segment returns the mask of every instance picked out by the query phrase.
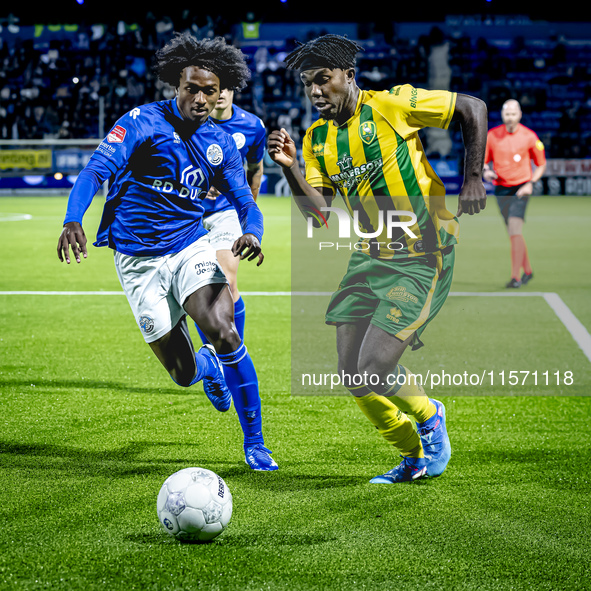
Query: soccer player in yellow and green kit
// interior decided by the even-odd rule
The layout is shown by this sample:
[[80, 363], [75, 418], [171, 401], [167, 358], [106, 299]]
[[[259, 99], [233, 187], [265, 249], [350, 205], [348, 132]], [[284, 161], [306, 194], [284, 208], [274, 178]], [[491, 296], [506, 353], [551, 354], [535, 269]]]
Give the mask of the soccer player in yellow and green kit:
[[[407, 346], [418, 349], [422, 332], [444, 303], [450, 288], [459, 229], [458, 215], [478, 213], [486, 205], [486, 193], [481, 178], [487, 134], [487, 111], [484, 103], [473, 97], [448, 91], [429, 91], [405, 85], [382, 91], [362, 91], [355, 81], [356, 55], [363, 47], [345, 37], [327, 34], [301, 45], [286, 57], [287, 68], [298, 70], [307, 96], [321, 116], [307, 131], [303, 144], [305, 177], [299, 169], [296, 146], [284, 129], [273, 131], [268, 138], [269, 156], [280, 165], [303, 216], [329, 205], [337, 192], [341, 195], [351, 215], [356, 215], [365, 234], [384, 232], [377, 238], [357, 245], [338, 290], [333, 294], [326, 315], [326, 324], [336, 325], [339, 374], [374, 376], [371, 389], [367, 380], [357, 387], [348, 387], [360, 408], [385, 439], [399, 450], [403, 462], [384, 474], [372, 478], [370, 482], [387, 483], [410, 481], [442, 475], [452, 454], [445, 422], [445, 408], [440, 401], [428, 398], [421, 385], [399, 361]], [[456, 119], [460, 124], [465, 148], [464, 179], [455, 216], [445, 208], [444, 187], [427, 160], [417, 132], [426, 126], [445, 128]], [[387, 237], [379, 218], [387, 212], [410, 212], [409, 229]], [[409, 416], [416, 420], [416, 432]]]

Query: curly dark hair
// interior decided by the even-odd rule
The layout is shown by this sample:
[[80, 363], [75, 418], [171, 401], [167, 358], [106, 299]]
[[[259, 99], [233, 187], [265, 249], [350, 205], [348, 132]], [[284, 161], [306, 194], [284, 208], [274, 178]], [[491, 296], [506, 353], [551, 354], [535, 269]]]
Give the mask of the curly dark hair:
[[250, 79], [251, 73], [243, 53], [237, 48], [226, 43], [225, 39], [221, 37], [199, 40], [190, 34], [186, 33], [175, 33], [173, 38], [166, 45], [156, 52], [154, 68], [159, 79], [164, 82], [178, 88], [182, 72], [187, 67], [192, 66], [197, 67], [210, 71], [219, 78], [221, 89], [240, 90], [244, 88]]
[[309, 41], [304, 44], [297, 42], [299, 46], [286, 57], [285, 62], [288, 69], [299, 69], [301, 70], [316, 67], [326, 67], [332, 69], [348, 69], [356, 66], [356, 56], [358, 52], [364, 50], [362, 46], [344, 36], [333, 34], [327, 34]]

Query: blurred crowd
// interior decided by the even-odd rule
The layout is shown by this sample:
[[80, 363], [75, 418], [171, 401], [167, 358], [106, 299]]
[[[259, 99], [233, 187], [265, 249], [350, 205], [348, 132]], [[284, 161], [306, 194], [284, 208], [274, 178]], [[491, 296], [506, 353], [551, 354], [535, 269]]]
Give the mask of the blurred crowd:
[[[232, 43], [239, 43], [234, 23], [205, 16], [199, 19], [184, 14], [182, 18], [155, 17], [148, 13], [140, 26], [120, 22], [109, 25], [81, 25], [69, 37], [40, 44], [29, 38], [12, 43], [0, 40], [0, 139], [73, 138], [101, 138], [119, 117], [137, 105], [174, 96], [174, 91], [157, 80], [151, 69], [154, 52], [177, 31], [189, 30], [199, 37], [223, 35]], [[543, 39], [528, 41], [519, 38], [500, 43], [464, 37], [447, 38], [438, 28], [416, 40], [400, 39], [382, 30], [375, 38], [362, 31], [360, 37], [365, 49], [358, 62], [358, 83], [363, 88], [387, 88], [395, 84], [407, 83], [426, 88], [446, 88], [478, 96], [488, 103], [491, 126], [500, 123], [500, 107], [506, 98], [515, 98], [521, 102], [524, 113], [523, 123], [533, 128], [544, 141], [549, 157], [591, 157], [591, 45], [572, 45], [560, 39]], [[271, 44], [241, 43], [253, 72], [252, 83], [236, 97], [237, 103], [259, 115], [269, 128], [287, 127], [298, 141], [314, 116], [306, 103], [297, 76], [285, 69], [282, 59], [294, 46], [294, 39], [283, 39]], [[428, 151], [452, 157], [458, 143], [452, 136], [460, 130], [451, 130], [451, 138], [425, 137]], [[310, 36], [327, 32], [314, 30]]]

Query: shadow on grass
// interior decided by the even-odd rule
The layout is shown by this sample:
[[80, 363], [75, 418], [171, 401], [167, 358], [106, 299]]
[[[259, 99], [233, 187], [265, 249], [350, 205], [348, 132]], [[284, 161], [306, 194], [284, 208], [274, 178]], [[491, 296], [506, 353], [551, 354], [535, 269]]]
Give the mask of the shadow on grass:
[[233, 534], [228, 531], [228, 535], [220, 539], [220, 543], [227, 547], [264, 547], [275, 548], [279, 546], [301, 546], [308, 547], [338, 540], [337, 536], [318, 533], [303, 533], [297, 534], [286, 532], [258, 532], [255, 534]]
[[124, 382], [104, 381], [92, 379], [62, 380], [50, 380], [33, 376], [26, 379], [6, 379], [0, 380], [0, 388], [5, 389], [11, 388], [18, 389], [29, 389], [34, 385], [36, 391], [61, 390], [68, 392], [86, 390], [106, 390], [114, 392], [119, 392], [145, 394], [185, 395], [201, 391], [203, 390], [199, 387], [195, 388], [186, 388], [176, 387], [171, 383], [171, 387], [153, 386], [137, 386]]
[[286, 532], [276, 532], [260, 531], [255, 534], [240, 534], [234, 533], [229, 530], [224, 532], [217, 538], [207, 543], [181, 542], [163, 532], [155, 531], [127, 535], [126, 539], [133, 543], [150, 546], [157, 545], [165, 546], [173, 544], [214, 550], [218, 548], [276, 548], [280, 546], [287, 546], [291, 547], [300, 546], [308, 547], [331, 542], [337, 540], [337, 536], [319, 533], [304, 533], [298, 534]]
[[310, 490], [319, 490], [341, 488], [364, 485], [368, 478], [364, 475], [320, 475], [287, 473], [281, 469], [277, 472], [263, 474], [255, 473], [245, 466], [232, 468], [224, 472], [224, 479], [232, 479], [233, 483], [240, 481], [252, 489], [261, 491], [268, 494], [272, 492], [292, 492]]
[[[132, 442], [117, 449], [105, 450], [93, 450], [48, 444], [34, 444], [4, 441], [0, 441], [0, 452], [5, 470], [16, 469], [37, 470], [42, 473], [41, 479], [62, 478], [65, 473], [82, 477], [126, 478], [141, 475], [158, 475], [162, 480], [179, 469], [191, 466], [206, 466], [235, 483], [240, 482], [251, 489], [269, 492], [284, 492], [307, 490], [320, 490], [363, 485], [367, 480], [366, 475], [318, 475], [295, 473], [293, 464], [290, 471], [280, 471], [269, 473], [254, 472], [242, 462], [228, 461], [219, 457], [219, 452], [213, 453], [211, 449], [197, 444], [157, 442]], [[188, 448], [197, 448], [196, 452], [181, 456], [163, 458], [167, 453], [166, 448]], [[307, 464], [302, 464], [302, 472], [310, 468]], [[153, 460], [143, 458], [153, 455]]]
[[[53, 473], [59, 477], [65, 472], [82, 476], [99, 476], [111, 478], [120, 478], [131, 477], [143, 474], [159, 474], [163, 478], [184, 467], [215, 464], [217, 466], [233, 466], [234, 463], [221, 460], [211, 454], [205, 455], [193, 454], [189, 457], [159, 458], [153, 460], [145, 459], [138, 456], [145, 456], [147, 450], [170, 447], [200, 447], [194, 444], [132, 442], [120, 448], [112, 450], [92, 450], [46, 444], [34, 444], [0, 441], [0, 454], [3, 458], [3, 467], [18, 469], [37, 469], [42, 472], [45, 479]], [[158, 455], [163, 455], [162, 450]]]

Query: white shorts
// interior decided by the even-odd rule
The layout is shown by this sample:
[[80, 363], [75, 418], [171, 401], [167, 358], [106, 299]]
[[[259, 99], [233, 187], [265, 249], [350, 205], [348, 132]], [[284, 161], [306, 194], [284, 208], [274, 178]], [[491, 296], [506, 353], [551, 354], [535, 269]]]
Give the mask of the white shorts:
[[120, 282], [139, 326], [147, 343], [155, 341], [168, 333], [186, 314], [183, 305], [186, 299], [199, 288], [209, 284], [220, 283], [227, 283], [226, 277], [217, 262], [215, 251], [205, 236], [178, 253], [152, 257], [129, 256], [115, 251], [115, 265]]
[[243, 233], [237, 213], [235, 209], [231, 208], [211, 214], [203, 219], [203, 226], [209, 231], [208, 238], [210, 243], [216, 251], [221, 250], [231, 250], [234, 243]]

